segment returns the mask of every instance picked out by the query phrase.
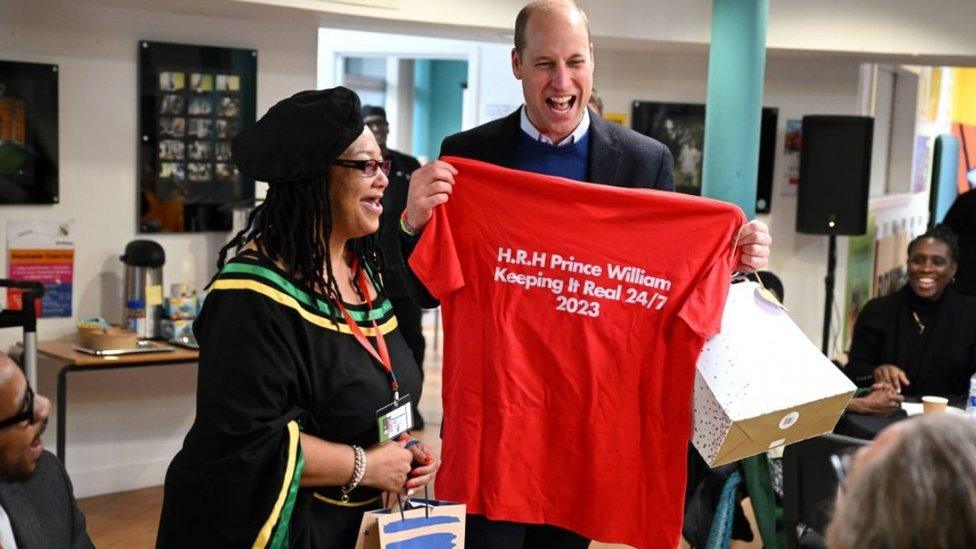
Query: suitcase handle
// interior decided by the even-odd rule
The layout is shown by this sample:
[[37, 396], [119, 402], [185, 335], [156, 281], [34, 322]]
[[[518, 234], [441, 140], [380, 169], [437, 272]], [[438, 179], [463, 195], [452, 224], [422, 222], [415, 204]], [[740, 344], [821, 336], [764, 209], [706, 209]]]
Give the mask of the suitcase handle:
[[0, 310], [0, 328], [23, 326], [25, 333], [36, 332], [36, 310], [33, 304], [44, 295], [44, 286], [39, 282], [22, 280], [0, 279], [0, 287], [15, 288], [23, 291], [23, 298], [22, 303], [30, 304], [30, 306], [22, 306], [22, 310]]
[[35, 294], [35, 298], [43, 296], [44, 292], [44, 287], [42, 283], [34, 281], [4, 279], [0, 279], [0, 287], [7, 287], [19, 289], [30, 292]]

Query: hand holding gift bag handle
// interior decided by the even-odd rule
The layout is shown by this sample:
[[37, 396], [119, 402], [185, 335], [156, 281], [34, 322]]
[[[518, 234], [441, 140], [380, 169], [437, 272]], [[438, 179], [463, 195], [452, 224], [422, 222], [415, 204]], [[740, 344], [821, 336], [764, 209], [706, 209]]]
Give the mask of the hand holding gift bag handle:
[[368, 512], [364, 514], [356, 549], [387, 549], [408, 544], [412, 547], [420, 547], [427, 549], [463, 548], [465, 544], [465, 532], [466, 506], [458, 503], [430, 500], [427, 487], [424, 487], [423, 512], [418, 508], [407, 508], [407, 499], [398, 494], [395, 506], [399, 507], [398, 512], [393, 506]]

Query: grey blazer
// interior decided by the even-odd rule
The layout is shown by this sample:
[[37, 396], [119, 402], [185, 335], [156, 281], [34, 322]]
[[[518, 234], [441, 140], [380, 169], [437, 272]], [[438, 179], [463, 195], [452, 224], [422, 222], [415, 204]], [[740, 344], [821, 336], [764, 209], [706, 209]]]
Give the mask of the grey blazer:
[[[666, 146], [651, 138], [603, 119], [590, 111], [590, 141], [588, 182], [620, 187], [645, 188], [669, 191], [674, 190], [673, 157]], [[477, 160], [508, 168], [514, 168], [517, 142], [519, 136], [521, 115], [518, 109], [508, 116], [448, 137], [442, 143], [440, 156], [455, 156]], [[426, 308], [436, 307], [438, 303], [426, 290], [409, 268], [406, 262], [413, 250], [413, 244], [401, 239], [400, 255], [384, 258], [401, 271], [409, 296], [420, 306]]]
[[45, 451], [39, 461], [34, 474], [26, 482], [0, 483], [0, 502], [10, 519], [14, 535], [19, 549], [50, 548], [92, 548], [93, 544], [87, 534], [84, 517], [77, 505], [69, 478], [60, 461], [52, 454]]

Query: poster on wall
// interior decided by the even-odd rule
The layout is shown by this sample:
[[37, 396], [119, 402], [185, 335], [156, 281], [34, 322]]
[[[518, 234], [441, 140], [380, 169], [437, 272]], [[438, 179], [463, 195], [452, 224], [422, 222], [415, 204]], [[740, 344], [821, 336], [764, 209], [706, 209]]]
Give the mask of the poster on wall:
[[253, 50], [148, 42], [139, 42], [139, 159], [138, 228], [140, 233], [222, 231], [231, 230], [232, 212], [224, 205], [254, 196], [254, 182], [239, 173], [231, 158], [231, 139], [256, 119], [256, 74], [257, 52]]
[[[636, 131], [660, 141], [669, 148], [674, 160], [675, 190], [686, 194], [701, 195], [703, 156], [704, 150], [705, 106], [700, 104], [670, 103], [635, 101], [632, 106], [631, 127]], [[762, 110], [756, 190], [756, 213], [769, 213], [771, 208], [771, 197], [778, 109], [765, 106]]]
[[926, 136], [916, 136], [913, 163], [913, 172], [912, 193], [920, 193], [925, 191], [927, 187], [927, 182], [931, 173], [930, 168], [931, 149], [930, 144], [931, 139]]
[[874, 214], [869, 214], [867, 222], [867, 232], [863, 235], [853, 236], [848, 239], [848, 252], [844, 314], [842, 318], [843, 325], [842, 349], [849, 348], [856, 320], [862, 308], [873, 296], [872, 288], [874, 280], [876, 225]]
[[800, 160], [802, 144], [802, 120], [794, 119], [787, 119], [785, 127], [783, 153], [783, 176], [784, 180], [781, 189], [781, 194], [785, 196], [796, 196], [799, 182]]
[[976, 103], [972, 99], [976, 94], [976, 68], [952, 68], [953, 96], [951, 109], [952, 133], [959, 141], [959, 167], [957, 183], [958, 194], [962, 194], [976, 187]]
[[58, 150], [58, 65], [0, 61], [0, 204], [48, 204], [57, 203], [59, 199]]
[[[74, 246], [71, 221], [20, 221], [10, 220], [6, 222], [8, 258], [8, 279], [41, 282], [46, 289], [40, 303], [39, 318], [72, 317], [72, 299]], [[21, 310], [21, 291], [8, 288], [6, 309]]]
[[957, 193], [962, 194], [973, 188], [976, 188], [976, 124], [966, 124], [959, 122], [952, 125], [952, 133], [959, 141], [959, 164], [957, 184]]
[[900, 289], [904, 282], [906, 274], [908, 234], [904, 229], [899, 229], [883, 237], [877, 239], [875, 244], [876, 248], [874, 270], [873, 297], [880, 297], [892, 294]]
[[937, 123], [942, 106], [941, 97], [942, 99], [943, 68], [934, 67], [930, 69], [928, 93], [928, 99], [925, 110], [925, 121], [932, 124]]
[[610, 111], [603, 112], [602, 118], [608, 121], [613, 122], [625, 127], [627, 126], [627, 117], [626, 113]]

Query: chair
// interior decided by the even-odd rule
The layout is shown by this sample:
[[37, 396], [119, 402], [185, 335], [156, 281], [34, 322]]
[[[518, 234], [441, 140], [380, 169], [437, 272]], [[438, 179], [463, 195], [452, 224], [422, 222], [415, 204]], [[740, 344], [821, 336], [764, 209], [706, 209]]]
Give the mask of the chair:
[[765, 453], [740, 460], [740, 466], [744, 474], [747, 490], [753, 510], [753, 513], [764, 549], [783, 549], [786, 543], [786, 531], [783, 520], [783, 510], [777, 501], [773, 487], [773, 483], [768, 459]]
[[868, 444], [867, 440], [832, 434], [828, 434], [787, 446], [784, 451], [783, 472], [784, 481], [783, 492], [784, 521], [789, 549], [798, 549], [797, 526], [802, 523], [819, 534], [825, 533], [838, 488], [837, 476], [829, 457], [852, 447], [858, 447]]

